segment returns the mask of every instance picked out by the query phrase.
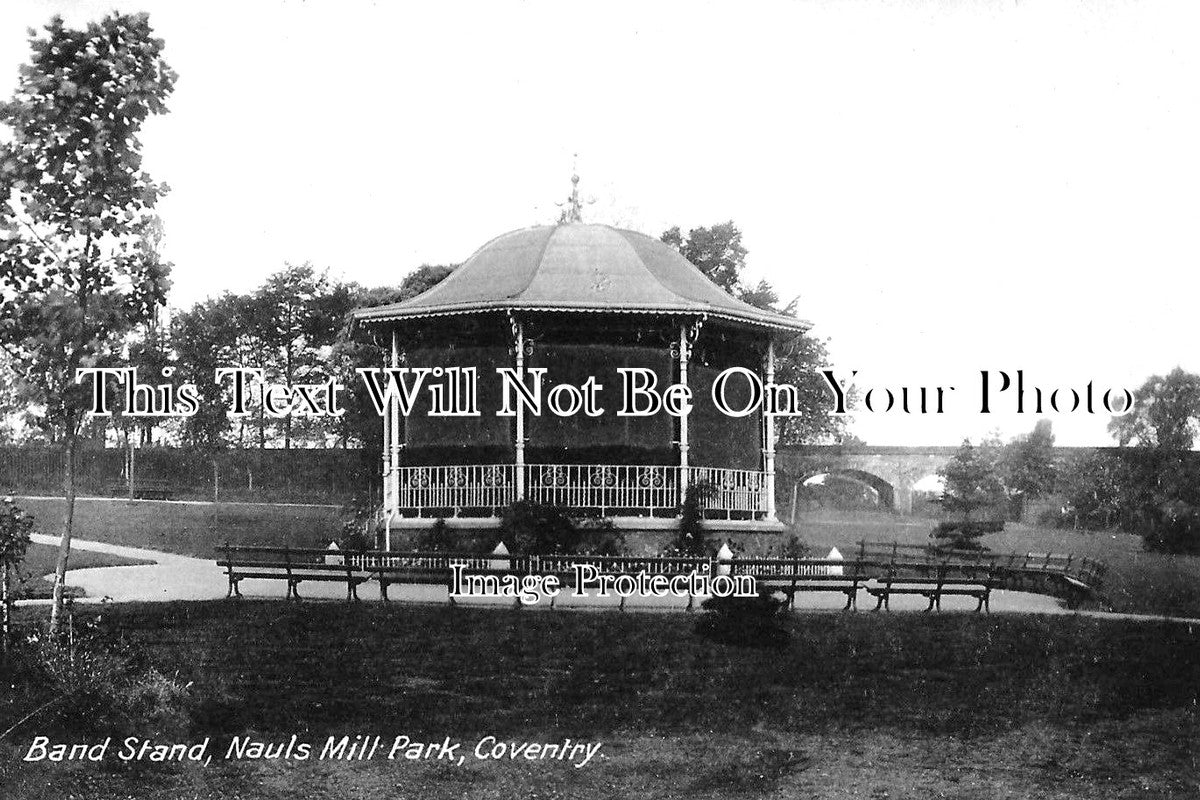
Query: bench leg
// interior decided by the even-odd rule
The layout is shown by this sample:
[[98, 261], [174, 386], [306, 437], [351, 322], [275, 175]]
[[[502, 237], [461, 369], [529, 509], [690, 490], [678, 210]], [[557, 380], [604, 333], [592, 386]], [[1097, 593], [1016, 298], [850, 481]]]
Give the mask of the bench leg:
[[876, 595], [877, 603], [873, 611], [879, 611], [883, 606], [885, 601], [886, 595], [885, 593], [881, 593]]
[[388, 581], [384, 576], [380, 575], [380, 580], [379, 578], [381, 596], [382, 600], [386, 602], [390, 600], [388, 593]]
[[857, 590], [846, 590], [846, 603], [842, 610], [845, 611], [849, 611], [855, 605]]
[[976, 613], [978, 613], [986, 609], [987, 613], [990, 613], [990, 592], [983, 592], [978, 595], [978, 603]]
[[939, 596], [935, 593], [931, 593], [927, 596], [928, 598], [928, 604], [925, 610], [926, 613], [930, 612], [934, 609], [936, 601], [935, 599]]
[[295, 579], [289, 579], [288, 584], [288, 598], [293, 599], [298, 601], [302, 599], [298, 592], [298, 585], [300, 581]]

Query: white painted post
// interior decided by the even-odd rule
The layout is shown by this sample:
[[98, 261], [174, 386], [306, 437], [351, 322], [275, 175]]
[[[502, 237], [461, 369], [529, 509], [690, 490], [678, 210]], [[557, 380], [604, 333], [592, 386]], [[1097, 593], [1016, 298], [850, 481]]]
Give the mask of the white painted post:
[[[775, 457], [776, 435], [774, 414], [769, 413], [764, 401], [764, 440], [763, 455], [765, 479], [766, 507], [766, 520], [771, 521], [776, 521], [775, 493]], [[774, 383], [775, 371], [775, 361], [774, 344], [773, 339], [768, 342], [765, 367], [765, 383], [770, 384]]]
[[[680, 429], [679, 456], [678, 500], [681, 508], [685, 500], [689, 484], [689, 415], [685, 414], [679, 418]], [[684, 386], [688, 386], [689, 347], [686, 321], [679, 325], [679, 383]]]
[[723, 543], [717, 553], [717, 564], [716, 575], [730, 576], [732, 569], [733, 554], [727, 543]]
[[[399, 491], [400, 433], [401, 420], [398, 399], [394, 398], [387, 409], [391, 418], [390, 431], [390, 458], [388, 482], [391, 494], [389, 508], [394, 511], [399, 512]], [[391, 334], [391, 365], [394, 369], [399, 368], [398, 330], [393, 326]]]
[[[391, 459], [392, 421], [391, 407], [389, 403], [385, 408], [382, 416], [383, 426], [383, 441], [381, 457], [381, 472], [383, 488], [382, 504], [385, 513], [392, 513], [395, 508], [391, 492], [391, 479], [392, 463]], [[389, 356], [385, 353], [382, 359], [382, 366], [386, 369], [390, 362]]]
[[[525, 429], [524, 404], [518, 400], [516, 404], [515, 465], [516, 500], [520, 501], [525, 499]], [[519, 321], [513, 319], [512, 324], [514, 337], [515, 357], [515, 366], [518, 380], [524, 385], [525, 379], [525, 346], [523, 324]]]

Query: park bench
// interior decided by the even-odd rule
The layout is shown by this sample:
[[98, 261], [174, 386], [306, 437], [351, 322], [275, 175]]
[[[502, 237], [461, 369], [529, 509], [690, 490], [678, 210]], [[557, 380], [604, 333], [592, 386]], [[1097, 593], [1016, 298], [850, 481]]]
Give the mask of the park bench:
[[787, 596], [789, 609], [795, 607], [795, 597], [798, 592], [834, 592], [844, 594], [847, 599], [843, 610], [857, 609], [857, 595], [871, 577], [872, 571], [880, 565], [874, 562], [854, 561], [850, 562], [834, 559], [799, 558], [795, 559], [738, 559], [733, 563], [737, 573], [753, 575], [761, 585], [771, 590], [782, 592]]
[[298, 590], [300, 583], [307, 581], [346, 583], [347, 601], [358, 600], [358, 586], [371, 579], [371, 575], [356, 564], [352, 553], [319, 549], [303, 549], [264, 547], [232, 547], [227, 544], [222, 549], [223, 557], [217, 560], [218, 566], [226, 570], [228, 585], [227, 597], [241, 597], [240, 582], [246, 579], [282, 579], [287, 581], [287, 599], [302, 600]]
[[919, 595], [928, 599], [926, 611], [941, 610], [941, 599], [946, 596], [967, 596], [978, 600], [976, 611], [990, 611], [990, 595], [995, 583], [992, 567], [986, 566], [953, 563], [944, 561], [933, 566], [926, 562], [897, 562], [890, 564], [884, 575], [876, 579], [876, 584], [866, 586], [867, 592], [878, 600], [874, 610], [890, 610], [890, 599], [892, 595]]

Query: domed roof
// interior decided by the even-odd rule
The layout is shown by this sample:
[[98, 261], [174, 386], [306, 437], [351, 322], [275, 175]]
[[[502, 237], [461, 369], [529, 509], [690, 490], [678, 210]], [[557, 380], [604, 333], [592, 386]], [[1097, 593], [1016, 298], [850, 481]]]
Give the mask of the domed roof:
[[400, 302], [356, 311], [355, 319], [362, 324], [493, 310], [564, 312], [613, 312], [706, 315], [757, 326], [802, 331], [810, 326], [804, 321], [755, 308], [728, 295], [669, 245], [640, 233], [596, 224], [573, 223], [516, 230], [492, 239], [436, 286], [417, 296]]

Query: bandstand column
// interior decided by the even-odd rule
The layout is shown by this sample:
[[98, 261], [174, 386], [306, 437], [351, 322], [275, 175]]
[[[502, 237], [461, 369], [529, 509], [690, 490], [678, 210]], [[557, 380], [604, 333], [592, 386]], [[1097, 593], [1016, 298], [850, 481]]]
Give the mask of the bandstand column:
[[[679, 417], [679, 475], [678, 479], [679, 495], [679, 502], [681, 508], [686, 498], [689, 482], [689, 414], [684, 414]], [[684, 386], [688, 386], [688, 367], [689, 359], [688, 326], [686, 322], [680, 324], [678, 345], [679, 361], [679, 383]]]
[[[518, 401], [516, 405], [515, 438], [514, 446], [515, 450], [515, 472], [516, 500], [525, 500], [525, 429], [524, 404]], [[525, 385], [525, 345], [523, 324], [515, 318], [512, 322], [517, 377], [521, 384]]]
[[[770, 413], [764, 397], [763, 430], [763, 462], [766, 517], [768, 521], [776, 521], [775, 494], [775, 455], [776, 435], [774, 414]], [[775, 363], [774, 342], [772, 338], [768, 342], [765, 360], [765, 384], [773, 384], [775, 376]]]
[[[391, 500], [390, 507], [393, 511], [399, 512], [399, 492], [400, 474], [399, 470], [400, 456], [400, 410], [397, 396], [392, 397], [387, 410], [390, 422], [387, 426], [389, 437], [388, 445], [389, 449], [389, 473], [387, 479], [390, 491]], [[397, 329], [393, 327], [391, 333], [390, 362], [393, 369], [399, 369], [399, 357], [398, 334]]]
[[[383, 428], [383, 440], [381, 450], [381, 470], [383, 490], [382, 506], [385, 513], [391, 513], [395, 508], [391, 492], [391, 411], [390, 403], [384, 407], [382, 416]], [[386, 370], [390, 364], [389, 351], [384, 351], [382, 358], [382, 367]]]

